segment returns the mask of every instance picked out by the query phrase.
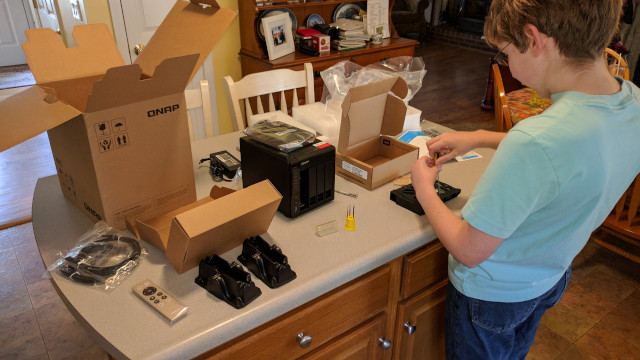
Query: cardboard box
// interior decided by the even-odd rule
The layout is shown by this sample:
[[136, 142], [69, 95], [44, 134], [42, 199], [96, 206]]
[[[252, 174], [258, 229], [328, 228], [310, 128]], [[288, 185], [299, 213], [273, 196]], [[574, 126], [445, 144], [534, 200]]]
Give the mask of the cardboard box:
[[326, 52], [330, 51], [331, 41], [331, 40], [330, 36], [326, 35], [313, 35], [311, 39], [311, 42], [312, 46], [320, 52]]
[[196, 195], [184, 94], [185, 88], [236, 15], [236, 11], [220, 8], [215, 0], [207, 0], [208, 7], [182, 0], [176, 3], [134, 64], [126, 66], [106, 24], [77, 25], [72, 33], [78, 47], [66, 49], [60, 36], [47, 28], [26, 30], [27, 41], [22, 45], [37, 85], [0, 102], [0, 152], [47, 130], [61, 187], [64, 195], [94, 220], [103, 220], [117, 228], [125, 228], [125, 218], [136, 217], [148, 218], [195, 201]]
[[409, 172], [413, 163], [418, 157], [418, 148], [397, 140], [392, 136], [397, 136], [402, 130], [406, 113], [406, 106], [402, 99], [407, 95], [408, 87], [405, 81], [400, 77], [394, 77], [351, 88], [343, 101], [338, 150], [336, 154], [336, 173], [340, 176], [365, 188], [371, 190]]
[[178, 273], [182, 273], [197, 266], [202, 258], [215, 254], [222, 254], [242, 244], [244, 239], [266, 233], [283, 197], [268, 180], [264, 181], [216, 199], [210, 197], [147, 220], [135, 220], [135, 227], [131, 221], [127, 222], [129, 230], [138, 234], [140, 238], [163, 250], [167, 257]]
[[[292, 116], [294, 120], [311, 128], [317, 132], [319, 137], [323, 137], [323, 140], [331, 144], [338, 145], [341, 120], [341, 103], [336, 106], [333, 105], [339, 102], [330, 100], [327, 103], [317, 102], [310, 104], [305, 104], [292, 108]], [[420, 124], [421, 110], [408, 105], [402, 132], [409, 130], [420, 130]]]

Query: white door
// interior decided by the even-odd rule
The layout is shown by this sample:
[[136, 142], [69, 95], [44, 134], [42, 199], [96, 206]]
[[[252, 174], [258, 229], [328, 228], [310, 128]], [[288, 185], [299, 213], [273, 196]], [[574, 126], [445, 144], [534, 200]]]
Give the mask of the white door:
[[21, 64], [26, 64], [26, 58], [21, 46], [24, 41], [26, 41], [25, 30], [33, 26], [29, 7], [25, 8], [25, 5], [22, 0], [0, 0], [0, 66], [16, 65]]
[[34, 4], [36, 8], [37, 14], [40, 20], [40, 24], [42, 28], [51, 28], [56, 32], [60, 34], [61, 32], [60, 24], [58, 18], [56, 6], [54, 0], [37, 0]]
[[[177, 0], [109, 0], [115, 35], [117, 44], [125, 62], [130, 63], [136, 59], [138, 54], [144, 47], [173, 6]], [[215, 135], [219, 134], [219, 129], [217, 117], [217, 110], [212, 57], [211, 53], [187, 87], [187, 89], [200, 89], [200, 80], [207, 80], [209, 84], [211, 103], [214, 121], [213, 127]], [[194, 125], [194, 135], [197, 140], [205, 137], [202, 109], [193, 109], [189, 114]]]

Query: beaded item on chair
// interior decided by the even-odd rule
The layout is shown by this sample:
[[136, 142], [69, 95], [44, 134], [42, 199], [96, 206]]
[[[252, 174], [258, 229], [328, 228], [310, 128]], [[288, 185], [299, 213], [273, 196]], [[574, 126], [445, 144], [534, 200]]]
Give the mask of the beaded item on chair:
[[507, 104], [509, 108], [511, 118], [513, 125], [526, 118], [539, 114], [551, 105], [552, 101], [551, 99], [541, 98], [533, 89], [527, 88], [523, 88], [508, 93], [506, 94]]

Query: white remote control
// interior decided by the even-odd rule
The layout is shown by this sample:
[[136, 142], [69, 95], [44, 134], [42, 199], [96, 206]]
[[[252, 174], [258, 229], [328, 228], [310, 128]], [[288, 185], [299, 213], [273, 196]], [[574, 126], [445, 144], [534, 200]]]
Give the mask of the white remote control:
[[155, 310], [167, 319], [172, 323], [188, 312], [188, 308], [180, 303], [158, 286], [149, 280], [148, 279], [136, 285], [132, 289], [135, 294], [143, 300]]

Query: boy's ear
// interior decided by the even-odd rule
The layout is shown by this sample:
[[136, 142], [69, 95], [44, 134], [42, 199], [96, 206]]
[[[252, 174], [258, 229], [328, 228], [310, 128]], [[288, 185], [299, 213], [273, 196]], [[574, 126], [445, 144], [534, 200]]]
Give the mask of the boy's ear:
[[529, 24], [524, 25], [524, 32], [528, 39], [529, 47], [533, 52], [534, 55], [537, 56], [541, 54], [544, 46], [543, 35], [538, 29], [535, 25]]

